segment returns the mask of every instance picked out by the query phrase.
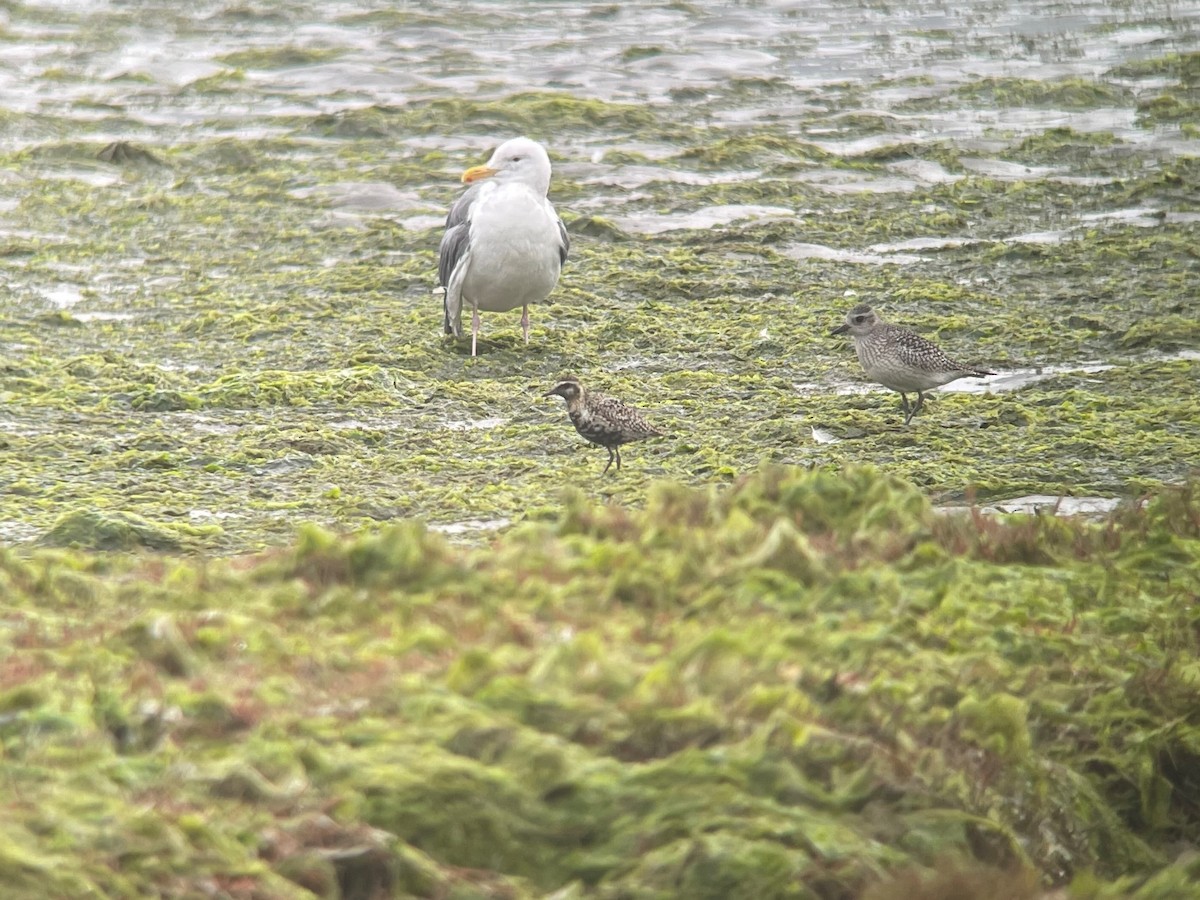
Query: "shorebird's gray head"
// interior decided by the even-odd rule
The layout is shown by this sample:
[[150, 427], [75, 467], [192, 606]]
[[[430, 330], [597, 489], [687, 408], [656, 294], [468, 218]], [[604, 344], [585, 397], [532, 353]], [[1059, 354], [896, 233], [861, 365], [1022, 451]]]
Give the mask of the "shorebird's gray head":
[[561, 397], [569, 403], [573, 401], [578, 400], [583, 396], [583, 388], [580, 382], [576, 378], [570, 377], [560, 381], [550, 390], [544, 396], [548, 397], [557, 395]]
[[844, 334], [848, 332], [853, 336], [861, 336], [869, 333], [880, 321], [871, 306], [865, 302], [857, 305], [848, 312], [844, 324], [832, 329], [831, 334]]
[[523, 136], [505, 142], [496, 148], [486, 165], [472, 167], [463, 173], [462, 182], [471, 183], [487, 178], [524, 183], [544, 196], [548, 191], [551, 178], [551, 164], [547, 151], [538, 143]]

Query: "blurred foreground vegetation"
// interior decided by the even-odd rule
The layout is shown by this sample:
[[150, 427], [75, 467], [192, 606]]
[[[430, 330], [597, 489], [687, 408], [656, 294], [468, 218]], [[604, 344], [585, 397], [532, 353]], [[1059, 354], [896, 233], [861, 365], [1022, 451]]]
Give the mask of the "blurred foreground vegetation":
[[1198, 898], [1200, 808], [1200, 502], [1193, 485], [1163, 489], [1099, 522], [936, 513], [918, 488], [867, 467], [835, 473], [766, 466], [727, 489], [652, 485], [644, 511], [605, 506], [571, 493], [556, 520], [517, 525], [486, 548], [461, 548], [407, 521], [345, 539], [310, 526], [291, 547], [232, 560], [0, 549], [0, 877], [4, 897], [647, 898]]

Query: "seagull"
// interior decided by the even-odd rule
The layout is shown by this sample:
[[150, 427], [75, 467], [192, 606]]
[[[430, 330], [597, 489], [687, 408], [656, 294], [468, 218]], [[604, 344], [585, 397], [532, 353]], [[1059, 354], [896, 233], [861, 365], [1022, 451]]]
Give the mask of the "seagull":
[[[962, 377], [984, 377], [997, 374], [988, 370], [960, 362], [950, 357], [930, 341], [912, 331], [886, 322], [867, 303], [860, 303], [847, 313], [844, 323], [830, 331], [834, 335], [848, 333], [852, 336], [861, 366], [869, 379], [901, 394], [904, 424], [908, 425], [924, 404], [924, 392]], [[908, 392], [916, 392], [917, 400], [910, 408]]]
[[461, 337], [463, 304], [472, 309], [471, 356], [477, 355], [477, 340], [480, 327], [479, 311], [506, 311], [521, 307], [524, 341], [529, 342], [528, 304], [543, 302], [555, 286], [569, 250], [569, 238], [563, 222], [547, 198], [552, 169], [547, 152], [540, 144], [523, 136], [506, 141], [495, 150], [487, 164], [467, 169], [460, 178], [470, 186], [451, 207], [439, 249], [438, 280], [444, 288], [445, 333]]

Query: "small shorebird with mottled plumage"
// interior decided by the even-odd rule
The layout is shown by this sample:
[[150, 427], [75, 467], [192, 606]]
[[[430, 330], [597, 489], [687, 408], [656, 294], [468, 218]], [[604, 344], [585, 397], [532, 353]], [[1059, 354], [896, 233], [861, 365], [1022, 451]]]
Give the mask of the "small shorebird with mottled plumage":
[[543, 396], [561, 396], [566, 402], [569, 416], [579, 434], [589, 441], [607, 449], [609, 453], [608, 463], [602, 473], [606, 473], [615, 459], [618, 472], [621, 467], [620, 445], [633, 441], [664, 434], [647, 422], [640, 412], [617, 399], [588, 392], [576, 378], [568, 377], [559, 382]]
[[543, 302], [555, 287], [569, 251], [569, 240], [564, 224], [547, 198], [551, 177], [551, 163], [543, 146], [522, 136], [499, 145], [486, 165], [471, 167], [462, 174], [462, 181], [471, 185], [451, 207], [439, 249], [438, 280], [444, 288], [444, 333], [461, 337], [463, 304], [472, 309], [472, 356], [476, 355], [480, 324], [479, 311], [506, 311], [521, 307], [524, 341], [529, 344], [529, 305]]
[[[862, 303], [850, 310], [844, 323], [832, 330], [832, 334], [849, 333], [853, 338], [857, 355], [865, 373], [869, 379], [901, 394], [906, 426], [923, 406], [924, 392], [963, 377], [983, 377], [996, 374], [987, 370], [958, 362], [947, 355], [930, 341], [909, 330], [883, 321], [868, 304]], [[910, 409], [908, 392], [916, 392], [917, 399]]]

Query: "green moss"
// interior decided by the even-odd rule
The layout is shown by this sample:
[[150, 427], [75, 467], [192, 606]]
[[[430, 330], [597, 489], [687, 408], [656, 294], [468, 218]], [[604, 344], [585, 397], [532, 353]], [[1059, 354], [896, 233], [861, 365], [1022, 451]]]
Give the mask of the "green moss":
[[42, 537], [41, 542], [49, 546], [78, 547], [99, 550], [116, 550], [129, 551], [139, 549], [179, 551], [194, 543], [197, 538], [212, 538], [221, 533], [218, 526], [196, 527], [180, 523], [168, 525], [153, 522], [133, 513], [116, 511], [78, 510], [62, 514]]
[[1173, 95], [1159, 95], [1159, 96], [1140, 102], [1138, 106], [1139, 116], [1149, 122], [1167, 122], [1194, 119], [1200, 109], [1200, 104], [1189, 102]]
[[962, 725], [962, 731], [965, 738], [998, 755], [1019, 761], [1028, 758], [1031, 742], [1026, 720], [1028, 715], [1027, 705], [1017, 697], [1001, 694], [983, 699], [968, 697], [959, 702], [955, 712]]
[[638, 104], [624, 104], [577, 98], [565, 93], [529, 92], [510, 96], [499, 100], [477, 100], [465, 98], [441, 99], [401, 109], [366, 108], [316, 118], [310, 126], [324, 134], [345, 137], [380, 137], [386, 135], [432, 132], [494, 130], [498, 125], [512, 132], [527, 132], [532, 136], [553, 132], [561, 133], [596, 128], [614, 128], [631, 132], [655, 123], [654, 114]]
[[1137, 323], [1128, 329], [1120, 338], [1125, 346], [1133, 348], [1151, 348], [1161, 351], [1179, 348], [1192, 348], [1200, 344], [1200, 324], [1194, 317], [1179, 315], [1167, 315], [1153, 320]]
[[1173, 52], [1158, 56], [1127, 62], [1109, 71], [1108, 75], [1123, 78], [1172, 77], [1186, 84], [1193, 84], [1200, 81], [1200, 53], [1194, 52], [1181, 54]]
[[640, 896], [668, 898], [682, 895], [703, 900], [716, 900], [738, 895], [779, 898], [806, 898], [812, 896], [799, 877], [805, 859], [802, 855], [778, 846], [772, 846], [730, 835], [720, 835], [681, 840], [657, 849], [639, 859], [629, 878], [640, 885]]
[[1020, 897], [1030, 873], [1081, 896], [1164, 898], [1190, 878], [1189, 861], [1167, 864], [1178, 835], [1195, 828], [1200, 678], [1191, 598], [1200, 587], [1200, 512], [1196, 485], [1164, 489], [1098, 523], [1039, 516], [936, 515], [919, 488], [867, 466], [832, 472], [765, 465], [724, 490], [654, 484], [641, 511], [570, 496], [560, 517], [525, 523], [485, 549], [456, 548], [412, 523], [344, 539], [312, 527], [288, 550], [228, 561], [50, 551], [0, 555], [10, 627], [0, 634], [0, 735], [9, 779], [2, 863], [17, 898], [48, 882], [64, 892], [140, 896], [164, 878], [239, 879], [271, 896], [332, 895], [331, 891], [450, 893], [487, 889], [525, 898], [560, 890], [581, 896], [727, 896], [741, 884], [763, 898], [861, 894], [985, 897], [993, 880]]
[[239, 69], [266, 69], [285, 68], [322, 63], [337, 57], [341, 52], [337, 50], [306, 47], [287, 46], [283, 47], [260, 48], [231, 52], [215, 58], [217, 62]]
[[1016, 158], [1033, 163], [1061, 165], [1066, 161], [1071, 161], [1095, 171], [1104, 167], [1107, 159], [1112, 161], [1114, 147], [1120, 146], [1120, 142], [1110, 133], [1100, 132], [1079, 132], [1069, 128], [1053, 128], [1023, 139], [1012, 153]]
[[726, 167], [751, 164], [760, 164], [768, 160], [801, 160], [824, 159], [829, 156], [812, 144], [774, 135], [737, 135], [722, 138], [712, 143], [690, 149], [680, 156], [683, 160], [713, 167]]
[[976, 101], [985, 101], [1000, 106], [1051, 106], [1069, 108], [1124, 105], [1130, 98], [1124, 89], [1110, 83], [1089, 81], [1077, 78], [1066, 78], [1053, 81], [1043, 81], [1010, 77], [993, 77], [972, 82], [956, 89], [957, 96]]

